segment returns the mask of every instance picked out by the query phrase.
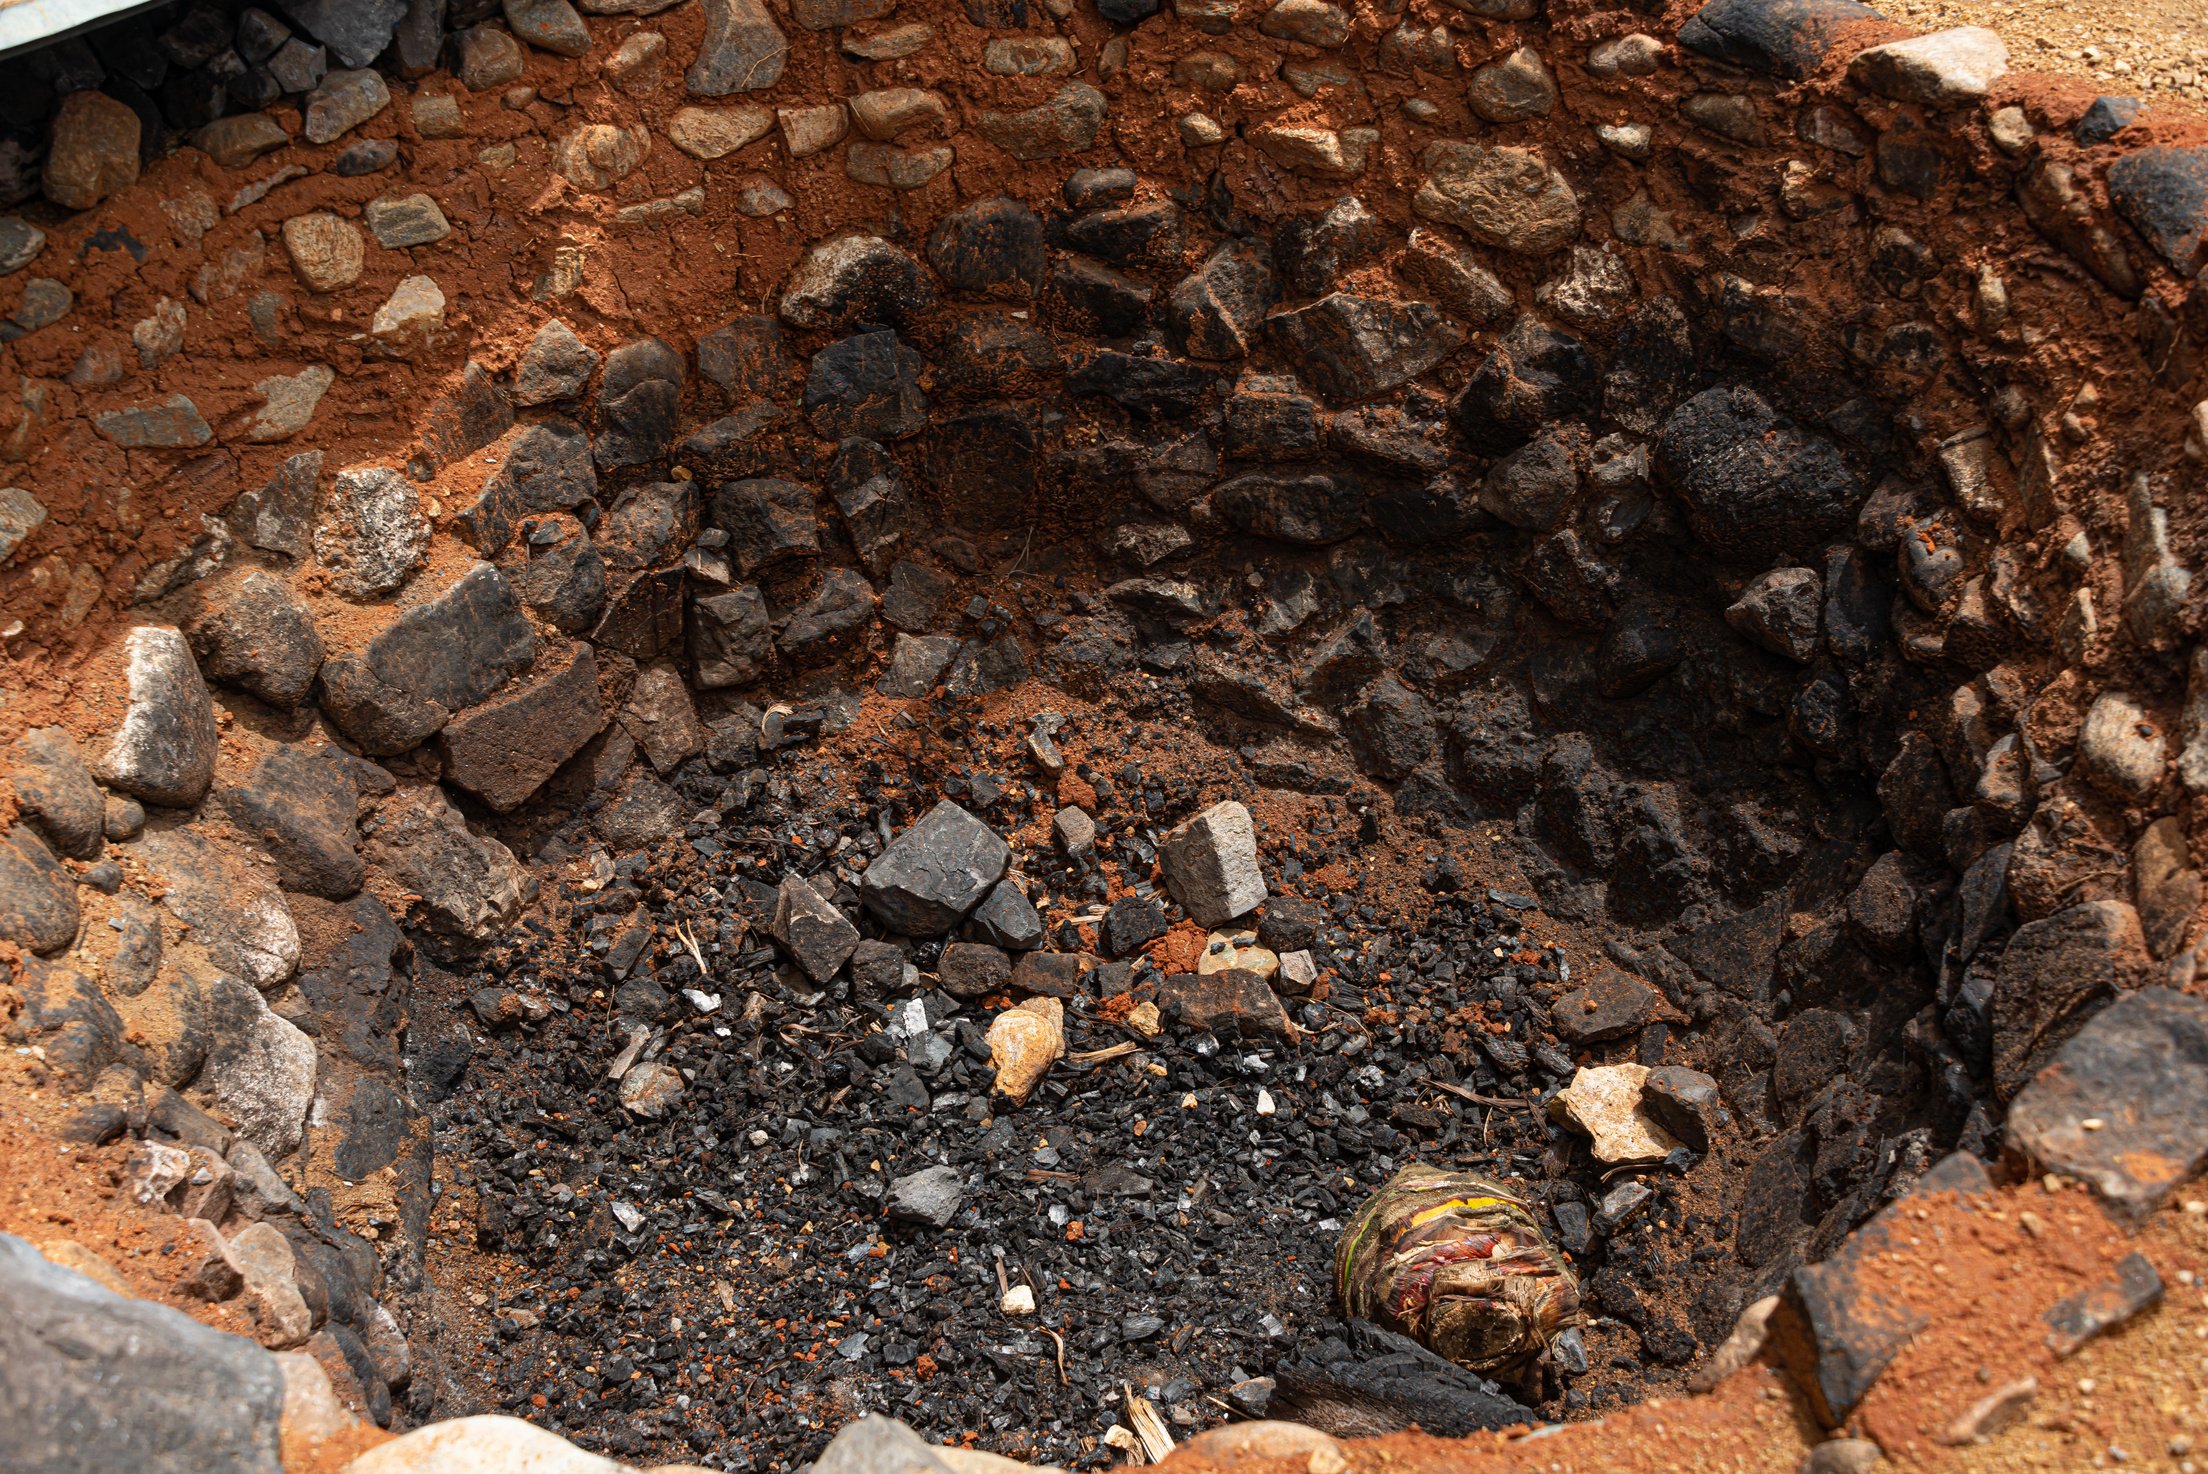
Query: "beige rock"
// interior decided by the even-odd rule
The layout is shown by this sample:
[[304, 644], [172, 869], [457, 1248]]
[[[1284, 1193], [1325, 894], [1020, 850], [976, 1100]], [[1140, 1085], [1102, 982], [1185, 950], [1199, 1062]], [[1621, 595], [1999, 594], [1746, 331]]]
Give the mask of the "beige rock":
[[689, 156], [710, 161], [731, 154], [766, 136], [775, 125], [775, 114], [771, 109], [751, 104], [722, 109], [687, 107], [678, 110], [665, 124], [669, 141]]
[[649, 153], [650, 135], [645, 127], [622, 128], [611, 124], [588, 124], [565, 136], [554, 148], [553, 164], [556, 171], [579, 189], [594, 192], [607, 190], [634, 171]]
[[1690, 1376], [1688, 1386], [1694, 1392], [1707, 1392], [1755, 1360], [1761, 1353], [1767, 1338], [1769, 1322], [1779, 1303], [1779, 1296], [1767, 1295], [1753, 1302], [1742, 1311], [1728, 1337], [1711, 1355], [1708, 1361]]
[[1290, 172], [1322, 179], [1346, 180], [1360, 176], [1366, 169], [1371, 150], [1378, 141], [1377, 130], [1369, 128], [1332, 129], [1291, 125], [1269, 125], [1250, 130], [1249, 139], [1271, 161]]
[[39, 1244], [39, 1251], [48, 1261], [85, 1276], [120, 1296], [134, 1297], [135, 1293], [110, 1263], [73, 1239], [56, 1239]]
[[1312, 1474], [1343, 1474], [1350, 1466], [1340, 1441], [1319, 1429], [1287, 1421], [1268, 1420], [1220, 1426], [1196, 1435], [1180, 1447], [1184, 1458], [1199, 1460], [1222, 1470], [1251, 1464], [1293, 1460], [1295, 1466]]
[[1023, 1105], [1051, 1066], [1065, 1055], [1066, 1045], [1063, 1029], [1064, 1004], [1055, 997], [1033, 997], [997, 1016], [988, 1032], [991, 1065], [996, 1071], [995, 1090]]
[[1935, 1434], [1934, 1442], [1947, 1446], [1965, 1446], [1987, 1442], [2028, 1415], [2040, 1388], [2035, 1377], [2027, 1375], [2004, 1383], [1986, 1394], [1961, 1412]]
[[914, 54], [929, 45], [935, 38], [935, 28], [923, 22], [911, 22], [866, 35], [847, 34], [841, 42], [841, 49], [846, 55], [858, 60], [871, 62], [896, 59]]
[[519, 1419], [497, 1415], [477, 1415], [428, 1424], [370, 1450], [343, 1467], [342, 1474], [494, 1474], [624, 1474], [619, 1465], [578, 1448], [555, 1435]]
[[295, 1441], [308, 1449], [349, 1433], [362, 1425], [362, 1421], [343, 1405], [321, 1364], [310, 1354], [298, 1351], [277, 1352], [276, 1361], [285, 1385], [281, 1427], [287, 1446]]
[[1227, 928], [1213, 931], [1208, 936], [1205, 949], [1198, 962], [1197, 973], [1204, 975], [1235, 968], [1257, 973], [1269, 981], [1279, 973], [1282, 961], [1275, 953], [1259, 944], [1254, 930], [1247, 928]]
[[922, 88], [896, 87], [862, 92], [849, 99], [850, 116], [861, 135], [876, 142], [887, 142], [916, 129], [946, 126], [951, 118], [948, 104], [940, 94]]
[[983, 56], [983, 69], [993, 75], [1008, 76], [1049, 75], [1071, 70], [1077, 59], [1071, 42], [1060, 37], [1044, 38], [998, 38], [987, 42]]
[[1223, 142], [1226, 136], [1225, 129], [1217, 120], [1202, 112], [1191, 112], [1182, 116], [1177, 122], [1177, 131], [1184, 145], [1190, 147], [1209, 147]]
[[464, 118], [456, 98], [442, 93], [420, 95], [411, 100], [410, 113], [416, 130], [424, 139], [445, 139], [465, 136], [466, 128]]
[[1458, 228], [1481, 244], [1527, 254], [1546, 254], [1568, 243], [1579, 231], [1582, 209], [1570, 185], [1537, 148], [1438, 141], [1426, 148], [1419, 161], [1428, 174], [1413, 200], [1413, 211], [1422, 217]]
[[1550, 1110], [1553, 1117], [1571, 1124], [1591, 1137], [1593, 1156], [1607, 1164], [1659, 1161], [1682, 1144], [1640, 1109], [1641, 1092], [1650, 1070], [1638, 1063], [1579, 1068], [1571, 1084], [1553, 1099]]
[[843, 140], [848, 130], [848, 113], [840, 102], [825, 105], [778, 109], [776, 114], [786, 148], [793, 159], [808, 157], [832, 147]]
[[419, 275], [403, 279], [375, 313], [371, 323], [371, 337], [384, 350], [399, 356], [411, 356], [425, 348], [442, 328], [446, 299], [434, 279]]
[[305, 1341], [312, 1330], [312, 1315], [298, 1287], [296, 1260], [291, 1244], [277, 1228], [265, 1222], [255, 1222], [228, 1239], [229, 1256], [245, 1281], [246, 1292], [254, 1307], [257, 1340], [269, 1349], [285, 1349]]
[[256, 443], [269, 443], [287, 439], [307, 427], [321, 399], [334, 382], [335, 371], [325, 365], [313, 365], [296, 374], [271, 376], [260, 381], [254, 386], [265, 402], [247, 430], [247, 439]]
[[361, 231], [349, 221], [327, 211], [294, 217], [285, 221], [280, 231], [296, 276], [313, 292], [331, 292], [353, 284], [361, 275], [364, 259], [364, 243]]
[[947, 144], [930, 147], [901, 147], [884, 143], [860, 141], [852, 144], [846, 155], [846, 174], [853, 182], [900, 190], [919, 188], [947, 171], [955, 160], [955, 149]]
[[739, 213], [751, 218], [762, 218], [776, 214], [794, 207], [794, 199], [772, 177], [762, 174], [753, 174], [737, 181], [733, 188], [733, 199]]
[[658, 32], [647, 31], [634, 34], [625, 40], [608, 59], [605, 65], [605, 75], [615, 88], [630, 96], [641, 96], [656, 90], [663, 78], [663, 66], [668, 50], [666, 37]]
[[285, 146], [291, 140], [282, 126], [266, 112], [251, 112], [217, 119], [194, 132], [190, 142], [226, 170], [242, 168], [269, 151]]

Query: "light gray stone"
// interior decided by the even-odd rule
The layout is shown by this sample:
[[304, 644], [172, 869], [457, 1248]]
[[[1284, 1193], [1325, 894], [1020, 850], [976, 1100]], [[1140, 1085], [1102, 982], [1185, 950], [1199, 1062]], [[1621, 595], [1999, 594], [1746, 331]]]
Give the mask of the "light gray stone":
[[1160, 863], [1170, 893], [1197, 924], [1209, 928], [1221, 926], [1255, 909], [1266, 899], [1267, 887], [1259, 867], [1253, 821], [1246, 806], [1229, 799], [1216, 804], [1171, 831], [1160, 844]]
[[948, 1166], [935, 1166], [896, 1178], [891, 1182], [885, 1202], [886, 1211], [892, 1219], [939, 1229], [949, 1227], [964, 1196], [964, 1182], [958, 1169]]
[[858, 931], [844, 914], [823, 898], [802, 876], [786, 875], [779, 886], [770, 933], [815, 984], [827, 983], [841, 969], [861, 940]]
[[304, 133], [308, 143], [328, 144], [381, 112], [390, 102], [390, 94], [382, 77], [373, 70], [358, 69], [330, 72], [306, 99]]
[[2088, 781], [2112, 795], [2135, 802], [2145, 801], [2159, 785], [2168, 759], [2166, 729], [2130, 695], [2104, 691], [2088, 711], [2078, 737], [2078, 766]]
[[1966, 26], [1907, 38], [1860, 51], [1850, 63], [1851, 78], [1871, 90], [1894, 100], [1933, 106], [1959, 106], [1981, 100], [2008, 71], [2008, 51], [1998, 34], [1984, 27]]
[[1009, 847], [992, 829], [959, 806], [945, 799], [896, 837], [861, 877], [860, 890], [865, 906], [890, 928], [908, 936], [937, 936], [951, 931], [1003, 876], [1009, 861]]
[[316, 557], [329, 573], [332, 589], [352, 600], [374, 599], [398, 590], [412, 575], [426, 557], [432, 531], [414, 484], [398, 472], [385, 467], [361, 466], [339, 470], [334, 478], [313, 540]]
[[706, 16], [706, 30], [696, 60], [685, 75], [689, 92], [702, 96], [722, 96], [772, 87], [780, 78], [787, 62], [788, 46], [785, 35], [760, 0], [700, 0]]
[[196, 1084], [214, 1109], [231, 1122], [236, 1134], [272, 1159], [281, 1160], [298, 1147], [316, 1081], [316, 1052], [312, 1040], [268, 1007], [261, 994], [244, 981], [221, 974], [209, 990], [210, 1047]]
[[279, 1429], [284, 1406], [284, 1383], [273, 1358], [246, 1339], [216, 1331], [167, 1306], [117, 1294], [85, 1276], [48, 1261], [20, 1237], [0, 1233], [0, 1365], [0, 1448], [8, 1468], [42, 1474], [199, 1474], [218, 1469], [231, 1474], [282, 1474]]
[[128, 708], [93, 770], [104, 784], [151, 803], [188, 808], [200, 802], [212, 780], [219, 742], [211, 698], [183, 634], [173, 627], [143, 626], [132, 629], [124, 642]]

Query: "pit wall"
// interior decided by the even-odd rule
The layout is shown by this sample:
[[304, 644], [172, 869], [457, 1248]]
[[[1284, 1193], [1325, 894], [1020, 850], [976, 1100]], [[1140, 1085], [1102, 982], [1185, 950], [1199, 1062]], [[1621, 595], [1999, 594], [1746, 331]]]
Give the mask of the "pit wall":
[[[336, 1349], [361, 1407], [405, 1419], [409, 1370], [386, 1308], [420, 1289], [431, 1158], [419, 1107], [466, 1042], [406, 1036], [410, 988], [514, 924], [545, 840], [631, 848], [683, 825], [678, 767], [755, 761], [761, 709], [864, 684], [895, 700], [984, 694], [1035, 674], [1089, 700], [1138, 667], [1178, 681], [1272, 784], [1315, 786], [1346, 753], [1360, 793], [1449, 822], [1514, 817], [1545, 907], [1613, 930], [1612, 960], [1662, 988], [1727, 1061], [1727, 1101], [1771, 1141], [1747, 1175], [1739, 1254], [1753, 1276], [1818, 1256], [1939, 1147], [1995, 1148], [2002, 1102], [2112, 994], [2159, 979], [2192, 990], [2201, 885], [2190, 832], [2208, 776], [2208, 666], [2196, 655], [2207, 307], [2208, 126], [2004, 70], [1983, 35], [1864, 54], [1906, 33], [1850, 4], [1721, 0], [1697, 13], [1469, 5], [1038, 4], [632, 3], [514, 7], [526, 45], [485, 5], [339, 8], [313, 89], [235, 107], [313, 69], [263, 26], [196, 12], [152, 46], [93, 45], [17, 64], [10, 219], [0, 577], [10, 696], [18, 821], [6, 844], [10, 1033], [86, 1103], [77, 1130], [192, 1146], [241, 1176], [227, 1225], [273, 1214], [317, 1272], [360, 1282]], [[1104, 591], [968, 605], [1020, 565]], [[663, 754], [645, 734], [694, 709], [711, 744]]]

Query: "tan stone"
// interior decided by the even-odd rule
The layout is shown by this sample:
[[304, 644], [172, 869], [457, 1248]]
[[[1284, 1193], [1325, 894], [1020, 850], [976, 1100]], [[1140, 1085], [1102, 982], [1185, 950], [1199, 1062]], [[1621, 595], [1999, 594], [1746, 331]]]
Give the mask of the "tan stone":
[[721, 109], [686, 107], [677, 111], [666, 123], [667, 138], [680, 150], [694, 158], [711, 161], [731, 154], [766, 136], [775, 126], [775, 114], [771, 109], [753, 104]]
[[649, 153], [650, 133], [645, 127], [623, 128], [608, 124], [588, 124], [563, 137], [554, 150], [554, 169], [579, 189], [595, 192], [607, 190], [634, 171]]
[[88, 209], [137, 180], [140, 170], [141, 122], [131, 107], [94, 89], [75, 91], [64, 98], [51, 123], [49, 150], [41, 182], [47, 198], [68, 209]]
[[1298, 174], [1324, 179], [1348, 180], [1364, 173], [1371, 150], [1378, 140], [1377, 130], [1366, 128], [1336, 130], [1314, 127], [1277, 125], [1252, 129], [1249, 140], [1276, 165]]
[[1204, 951], [1198, 961], [1197, 972], [1201, 975], [1237, 968], [1256, 973], [1269, 981], [1279, 973], [1282, 963], [1275, 953], [1259, 944], [1255, 931], [1249, 928], [1227, 928], [1213, 931], [1208, 937]]
[[325, 211], [294, 217], [284, 222], [280, 230], [296, 276], [314, 292], [331, 292], [353, 284], [361, 276], [364, 258], [364, 241], [358, 227], [336, 215]]
[[1682, 1145], [1641, 1109], [1641, 1094], [1650, 1069], [1637, 1063], [1579, 1068], [1569, 1087], [1559, 1092], [1550, 1105], [1551, 1117], [1569, 1123], [1589, 1136], [1594, 1157], [1607, 1164], [1659, 1161]]
[[848, 115], [841, 102], [815, 106], [777, 109], [777, 120], [782, 132], [786, 148], [793, 159], [804, 158], [824, 151], [842, 141], [848, 130]]
[[940, 94], [922, 88], [894, 87], [860, 93], [849, 100], [851, 119], [862, 136], [878, 142], [887, 142], [916, 129], [946, 126], [950, 118], [949, 106]]
[[884, 143], [861, 141], [852, 144], [846, 155], [846, 175], [855, 182], [898, 190], [917, 189], [949, 170], [955, 159], [955, 149], [947, 144], [930, 147], [901, 147]]
[[446, 298], [432, 278], [418, 275], [403, 279], [375, 313], [371, 323], [371, 337], [385, 351], [398, 356], [412, 356], [428, 346], [442, 328]]
[[1064, 1004], [1055, 997], [1033, 997], [997, 1016], [988, 1032], [991, 1065], [996, 1072], [995, 1090], [1023, 1105], [1054, 1062], [1064, 1057], [1066, 1045], [1063, 1029]]

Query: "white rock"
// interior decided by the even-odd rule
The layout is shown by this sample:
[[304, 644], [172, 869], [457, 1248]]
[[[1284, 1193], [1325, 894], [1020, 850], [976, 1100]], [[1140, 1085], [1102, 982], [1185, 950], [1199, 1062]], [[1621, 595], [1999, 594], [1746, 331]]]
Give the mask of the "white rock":
[[1606, 1164], [1659, 1161], [1682, 1145], [1640, 1109], [1642, 1089], [1650, 1070], [1637, 1063], [1579, 1068], [1569, 1087], [1559, 1092], [1550, 1105], [1551, 1116], [1575, 1126], [1590, 1137], [1594, 1156]]
[[2105, 691], [2088, 711], [2078, 739], [2079, 766], [2087, 780], [2112, 795], [2134, 801], [2146, 800], [2160, 783], [2166, 763], [2168, 743], [2164, 728], [2127, 694]]
[[1969, 25], [1876, 46], [1857, 54], [1851, 63], [1851, 74], [1859, 84], [1894, 100], [1937, 106], [1957, 105], [1981, 100], [2008, 71], [2008, 49], [1994, 30]]
[[92, 768], [101, 782], [147, 802], [174, 807], [192, 807], [204, 796], [212, 780], [219, 742], [211, 698], [184, 635], [174, 627], [142, 626], [131, 630], [125, 641], [128, 707], [106, 750]]
[[1217, 804], [1172, 830], [1160, 845], [1160, 857], [1166, 883], [1174, 898], [1200, 926], [1219, 927], [1253, 910], [1265, 900], [1268, 889], [1259, 868], [1253, 822], [1246, 806], [1230, 799]]
[[498, 1415], [478, 1415], [427, 1424], [363, 1454], [344, 1467], [343, 1474], [484, 1474], [622, 1474], [621, 1466], [578, 1448], [555, 1435], [519, 1419]]
[[1064, 1056], [1066, 1048], [1063, 1027], [1064, 1005], [1057, 997], [1034, 997], [1000, 1014], [987, 1031], [991, 1066], [996, 1072], [995, 1090], [1023, 1105], [1053, 1063]]
[[256, 1319], [255, 1337], [266, 1347], [279, 1349], [300, 1344], [312, 1333], [312, 1315], [298, 1286], [295, 1253], [282, 1232], [267, 1222], [256, 1222], [227, 1239], [228, 1255], [242, 1276]]
[[443, 326], [446, 300], [435, 280], [418, 274], [401, 280], [386, 301], [378, 307], [371, 321], [370, 334], [377, 345], [396, 356], [410, 357], [426, 348]]
[[238, 1135], [273, 1160], [281, 1160], [296, 1149], [314, 1092], [317, 1059], [313, 1041], [288, 1021], [272, 1012], [258, 992], [237, 978], [219, 976], [209, 1001], [212, 1044], [198, 1081], [215, 1109], [232, 1121]]

